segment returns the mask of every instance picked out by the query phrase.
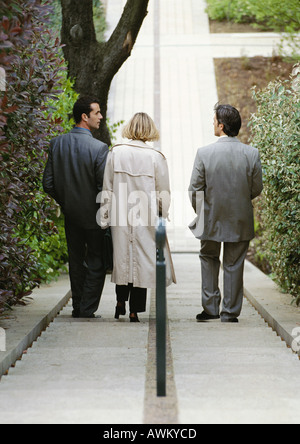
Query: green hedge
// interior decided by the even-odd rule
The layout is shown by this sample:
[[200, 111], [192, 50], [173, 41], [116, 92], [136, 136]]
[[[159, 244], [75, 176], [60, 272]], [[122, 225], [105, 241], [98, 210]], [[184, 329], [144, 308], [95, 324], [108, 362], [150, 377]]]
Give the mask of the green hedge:
[[[300, 15], [299, 0], [207, 0], [207, 11], [210, 19], [220, 21], [232, 21], [238, 23], [250, 23], [254, 27], [264, 30], [270, 30], [276, 32], [284, 32], [283, 41], [288, 47], [289, 56], [290, 56], [299, 61], [300, 43], [299, 33], [300, 27]], [[285, 51], [282, 44], [278, 48], [284, 56], [286, 51]]]
[[295, 67], [290, 81], [280, 82], [271, 82], [265, 90], [258, 92], [254, 90], [254, 96], [256, 100], [258, 109], [256, 114], [252, 116], [251, 123], [252, 135], [252, 144], [259, 148], [261, 155], [264, 174], [264, 189], [262, 201], [260, 206], [263, 225], [263, 248], [271, 265], [275, 280], [285, 292], [289, 292], [299, 305], [300, 301], [300, 168], [300, 64]]
[[207, 0], [207, 11], [211, 20], [231, 20], [239, 23], [248, 22], [264, 25], [276, 31], [294, 32], [300, 29], [300, 17], [299, 0], [290, 0], [286, 1], [280, 0]]
[[63, 218], [57, 216], [57, 205], [42, 192], [41, 180], [46, 160], [46, 155], [50, 139], [65, 130], [63, 122], [68, 120], [67, 116], [72, 106], [72, 93], [64, 71], [66, 67], [60, 48], [59, 42], [49, 30], [48, 18], [51, 14], [51, 2], [36, 0], [1, 0], [2, 17], [0, 21], [1, 42], [0, 47], [0, 66], [6, 71], [6, 90], [0, 92], [0, 275], [0, 313], [6, 308], [16, 303], [39, 283], [57, 275], [61, 267], [67, 260], [65, 240], [63, 230]]

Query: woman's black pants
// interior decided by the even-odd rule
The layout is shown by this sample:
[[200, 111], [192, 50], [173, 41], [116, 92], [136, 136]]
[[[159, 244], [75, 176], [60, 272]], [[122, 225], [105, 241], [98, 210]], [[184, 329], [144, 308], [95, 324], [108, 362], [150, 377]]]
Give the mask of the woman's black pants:
[[129, 300], [130, 302], [130, 313], [141, 313], [146, 311], [147, 289], [135, 287], [133, 287], [133, 284], [129, 284], [126, 286], [122, 286], [116, 285], [117, 302], [123, 303]]

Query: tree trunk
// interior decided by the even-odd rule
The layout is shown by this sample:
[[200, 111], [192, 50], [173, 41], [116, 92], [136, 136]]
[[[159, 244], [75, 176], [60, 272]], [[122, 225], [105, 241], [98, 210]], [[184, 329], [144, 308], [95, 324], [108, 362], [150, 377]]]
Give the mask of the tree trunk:
[[128, 0], [119, 22], [108, 42], [97, 42], [93, 18], [93, 0], [61, 0], [63, 21], [61, 34], [64, 47], [64, 54], [69, 66], [69, 76], [76, 79], [75, 86], [76, 91], [82, 95], [91, 95], [97, 97], [100, 101], [102, 114], [104, 118], [100, 130], [94, 135], [107, 144], [111, 144], [109, 132], [106, 125], [107, 105], [110, 86], [114, 76], [130, 55], [147, 12], [149, 0]]

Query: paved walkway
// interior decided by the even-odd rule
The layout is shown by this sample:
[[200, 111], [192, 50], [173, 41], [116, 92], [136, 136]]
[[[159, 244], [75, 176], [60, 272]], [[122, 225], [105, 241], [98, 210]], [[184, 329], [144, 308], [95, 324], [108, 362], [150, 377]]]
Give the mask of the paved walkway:
[[[157, 399], [155, 389], [155, 296], [149, 297], [147, 313], [141, 317], [141, 324], [130, 324], [127, 316], [120, 321], [113, 320], [115, 301], [114, 288], [108, 277], [99, 312], [101, 320], [75, 320], [71, 318], [71, 307], [68, 301], [69, 282], [67, 276], [62, 276], [58, 283], [37, 290], [29, 307], [15, 307], [11, 319], [1, 320], [0, 327], [6, 329], [7, 352], [0, 352], [0, 366], [1, 374], [27, 349], [23, 356], [0, 382], [0, 424], [35, 423], [66, 424], [81, 423], [109, 424], [228, 423], [299, 423], [300, 404], [299, 359], [287, 346], [293, 342], [292, 332], [300, 326], [300, 310], [290, 306], [290, 297], [279, 293], [270, 280], [248, 263], [245, 272], [245, 290], [247, 297], [239, 324], [230, 325], [219, 322], [196, 324], [195, 317], [200, 311], [200, 267], [197, 253], [200, 244], [187, 233], [186, 225], [193, 217], [185, 196], [195, 153], [198, 147], [212, 140], [212, 110], [217, 99], [212, 56], [225, 54], [230, 45], [230, 54], [240, 55], [241, 48], [252, 51], [255, 35], [245, 44], [247, 37], [211, 36], [208, 32], [208, 21], [202, 0], [151, 0], [147, 19], [132, 55], [116, 77], [110, 99], [111, 120], [130, 119], [134, 112], [141, 110], [148, 112], [158, 120], [162, 133], [162, 147], [169, 160], [174, 200], [172, 223], [169, 228], [173, 251], [189, 251], [189, 254], [173, 254], [179, 284], [168, 289], [168, 395], [166, 399]], [[108, 0], [108, 17], [113, 27], [113, 19], [120, 16], [125, 0]], [[259, 49], [272, 53], [273, 42], [256, 44], [255, 55]], [[267, 325], [248, 301], [253, 304], [285, 342]], [[33, 342], [53, 318], [53, 323]]]
[[[179, 284], [168, 289], [168, 312], [169, 324], [168, 347], [168, 398], [156, 398], [154, 296], [149, 298], [147, 313], [141, 316], [141, 324], [131, 324], [127, 316], [118, 321], [113, 320], [115, 302], [114, 288], [108, 277], [99, 312], [103, 318], [94, 320], [72, 320], [70, 303], [64, 308], [47, 329], [0, 382], [0, 424], [62, 424], [139, 424], [268, 423], [272, 424], [281, 423], [292, 424], [299, 423], [300, 401], [299, 373], [300, 369], [299, 359], [264, 321], [246, 299], [239, 324], [223, 324], [219, 321], [203, 324], [195, 323], [195, 316], [200, 310], [200, 266], [197, 254], [175, 254], [174, 259]], [[30, 333], [29, 325], [35, 326], [37, 318], [52, 310], [56, 299], [61, 298], [69, 287], [68, 278], [63, 276], [59, 282], [36, 291], [31, 306], [16, 308], [13, 313], [14, 319], [2, 321], [0, 325], [7, 327], [7, 346], [8, 352], [24, 340], [25, 336]], [[246, 285], [249, 279], [259, 282], [262, 295], [256, 290], [255, 295], [269, 315], [278, 307], [278, 297], [282, 297], [265, 276], [247, 264], [246, 273]], [[289, 305], [290, 299], [286, 296], [281, 300], [279, 317], [274, 318], [275, 323], [284, 327], [284, 322], [289, 322], [292, 329], [300, 325], [300, 310]], [[0, 352], [0, 361], [6, 355]]]
[[176, 256], [177, 271], [180, 284], [169, 292], [169, 314], [175, 378], [179, 411], [179, 419], [181, 423], [210, 424], [226, 423], [230, 424], [257, 423], [299, 423], [300, 402], [298, 397], [300, 393], [299, 378], [300, 363], [298, 357], [292, 353], [274, 332], [268, 326], [246, 299], [239, 324], [223, 324], [218, 321], [204, 324], [197, 324], [192, 321], [198, 304], [200, 313], [199, 292], [200, 279], [197, 270], [198, 264], [194, 255], [180, 257]]

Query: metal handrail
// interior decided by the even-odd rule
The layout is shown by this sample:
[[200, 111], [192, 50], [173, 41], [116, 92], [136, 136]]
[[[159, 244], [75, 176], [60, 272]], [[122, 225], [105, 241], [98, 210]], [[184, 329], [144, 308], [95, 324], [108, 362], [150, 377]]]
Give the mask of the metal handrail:
[[164, 249], [166, 242], [166, 226], [163, 218], [159, 218], [159, 220], [156, 231], [157, 262], [156, 265], [156, 335], [157, 357], [157, 397], [166, 397], [166, 325], [167, 319], [166, 288], [166, 264], [165, 260]]

